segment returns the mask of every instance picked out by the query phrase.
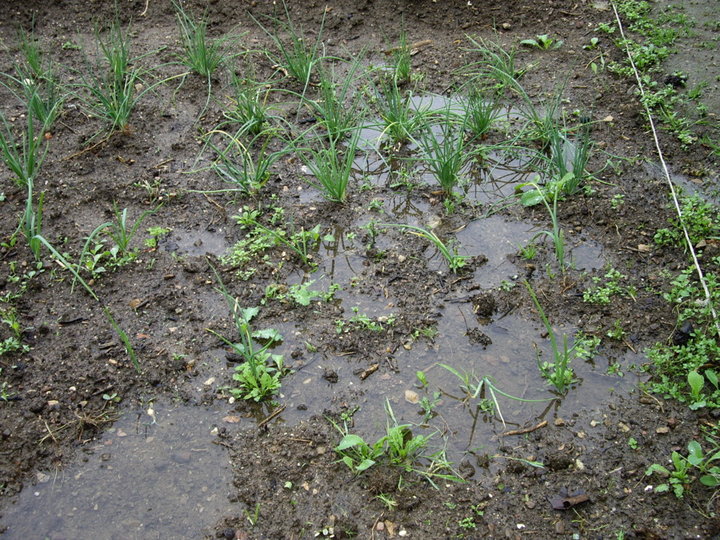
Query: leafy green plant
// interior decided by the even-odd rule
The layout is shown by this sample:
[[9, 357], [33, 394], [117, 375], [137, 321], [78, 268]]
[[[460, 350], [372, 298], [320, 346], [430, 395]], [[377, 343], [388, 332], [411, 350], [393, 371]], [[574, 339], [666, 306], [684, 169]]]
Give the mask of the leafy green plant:
[[691, 441], [688, 445], [688, 455], [684, 456], [676, 451], [672, 452], [671, 457], [670, 468], [657, 463], [651, 464], [645, 472], [646, 476], [657, 474], [663, 477], [666, 481], [656, 486], [654, 490], [657, 494], [672, 490], [677, 498], [682, 498], [694, 480], [691, 472], [696, 469], [705, 474], [700, 478], [700, 483], [713, 488], [720, 485], [720, 468], [712, 463], [720, 458], [720, 451], [716, 451], [710, 454], [704, 454], [701, 445], [696, 441]]
[[432, 231], [418, 226], [403, 224], [380, 223], [376, 226], [383, 227], [392, 227], [405, 229], [431, 242], [446, 260], [451, 271], [455, 273], [459, 270], [465, 267], [470, 257], [459, 255], [456, 247], [450, 244], [446, 244]]
[[243, 358], [243, 362], [235, 368], [233, 378], [238, 384], [238, 388], [230, 388], [229, 392], [234, 397], [239, 399], [252, 400], [257, 402], [271, 397], [281, 388], [281, 378], [285, 373], [283, 355], [269, 353], [270, 347], [282, 341], [282, 337], [276, 329], [252, 330], [251, 321], [259, 312], [259, 308], [255, 307], [245, 308], [240, 307], [238, 300], [229, 293], [216, 273], [220, 286], [217, 290], [223, 295], [230, 309], [234, 324], [240, 340], [236, 342], [230, 340], [212, 330], [208, 329], [211, 333], [219, 338]]
[[542, 201], [550, 217], [552, 225], [552, 230], [548, 231], [543, 231], [535, 235], [533, 241], [537, 238], [544, 235], [550, 238], [553, 243], [556, 259], [563, 273], [566, 268], [564, 233], [560, 225], [558, 215], [558, 202], [564, 179], [559, 182], [554, 182], [542, 187], [535, 182], [532, 182], [519, 187], [530, 185], [532, 189], [523, 193], [520, 200], [524, 206], [532, 206]]
[[581, 128], [581, 133], [574, 142], [568, 139], [561, 131], [556, 129], [550, 131], [550, 156], [549, 160], [551, 177], [561, 179], [562, 192], [566, 195], [574, 195], [579, 189], [580, 185], [587, 175], [586, 169], [591, 153], [593, 145], [586, 128]]
[[[413, 435], [410, 424], [398, 424], [388, 400], [386, 400], [385, 406], [387, 417], [386, 434], [371, 445], [360, 436], [348, 432], [347, 426], [341, 427], [334, 425], [343, 436], [334, 450], [340, 457], [340, 461], [350, 468], [354, 473], [359, 474], [379, 463], [399, 468], [404, 471], [416, 473], [425, 478], [433, 485], [434, 478], [452, 481], [462, 481], [460, 477], [453, 473], [449, 462], [442, 457], [443, 453], [427, 454], [427, 448], [430, 438], [422, 435]], [[448, 473], [437, 472], [444, 469], [451, 471]], [[422, 464], [429, 461], [429, 465]]]
[[562, 46], [563, 42], [562, 40], [556, 40], [552, 38], [547, 34], [540, 35], [536, 35], [535, 38], [526, 39], [521, 41], [520, 44], [526, 46], [537, 48], [543, 50], [557, 49]]
[[610, 268], [604, 276], [604, 283], [602, 278], [595, 276], [591, 280], [597, 285], [583, 291], [583, 301], [585, 302], [603, 305], [609, 304], [614, 296], [627, 295], [634, 298], [635, 294], [635, 289], [631, 286], [621, 286], [620, 281], [628, 278], [615, 268]]
[[171, 232], [170, 228], [155, 226], [157, 227], [151, 227], [147, 229], [149, 236], [144, 242], [145, 246], [151, 249], [156, 249], [158, 245], [159, 240]]
[[670, 227], [657, 230], [654, 239], [655, 243], [661, 246], [675, 246], [684, 245], [685, 240], [682, 228], [683, 223], [686, 228], [693, 246], [702, 240], [720, 237], [720, 214], [715, 206], [697, 195], [681, 195], [679, 199], [682, 218], [675, 217], [670, 220]]

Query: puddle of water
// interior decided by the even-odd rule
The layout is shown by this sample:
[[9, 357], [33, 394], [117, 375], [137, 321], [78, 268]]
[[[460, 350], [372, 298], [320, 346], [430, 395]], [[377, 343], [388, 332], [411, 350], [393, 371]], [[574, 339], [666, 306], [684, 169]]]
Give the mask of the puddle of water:
[[526, 223], [509, 221], [499, 216], [491, 216], [487, 218], [471, 222], [461, 231], [456, 234], [456, 238], [463, 251], [472, 256], [482, 254], [487, 257], [487, 262], [479, 266], [475, 271], [475, 279], [485, 289], [495, 288], [518, 272], [517, 267], [507, 259], [508, 255], [518, 252], [519, 247], [526, 245], [538, 232], [530, 225]]
[[24, 489], [15, 503], [7, 507], [1, 523], [7, 529], [3, 538], [14, 539], [43, 538], [105, 538], [109, 539], [200, 538], [227, 512], [230, 505], [227, 496], [232, 476], [225, 449], [213, 443], [212, 421], [219, 422], [224, 413], [218, 410], [209, 411], [198, 407], [154, 405], [156, 424], [144, 409], [125, 413], [96, 443], [89, 446], [83, 459], [61, 471], [39, 474], [39, 482]]
[[222, 229], [218, 229], [214, 231], [200, 230], [188, 230], [175, 227], [167, 237], [160, 239], [158, 247], [164, 251], [193, 256], [202, 256], [208, 254], [218, 256], [222, 256], [229, 247]]

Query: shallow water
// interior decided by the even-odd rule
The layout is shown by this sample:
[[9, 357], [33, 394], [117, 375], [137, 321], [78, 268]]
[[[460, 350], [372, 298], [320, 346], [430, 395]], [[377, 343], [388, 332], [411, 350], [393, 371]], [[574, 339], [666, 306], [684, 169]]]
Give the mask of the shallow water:
[[197, 538], [208, 532], [218, 519], [232, 509], [227, 497], [232, 478], [226, 451], [212, 442], [217, 438], [211, 432], [224, 415], [221, 408], [208, 409], [160, 403], [152, 405], [154, 418], [146, 413], [149, 407], [124, 412], [120, 419], [96, 441], [87, 445], [79, 459], [64, 470], [38, 473], [37, 482], [23, 490], [14, 504], [7, 507], [0, 524], [9, 527], [3, 537], [10, 539], [46, 538], [53, 539], [103, 538], [112, 539]]

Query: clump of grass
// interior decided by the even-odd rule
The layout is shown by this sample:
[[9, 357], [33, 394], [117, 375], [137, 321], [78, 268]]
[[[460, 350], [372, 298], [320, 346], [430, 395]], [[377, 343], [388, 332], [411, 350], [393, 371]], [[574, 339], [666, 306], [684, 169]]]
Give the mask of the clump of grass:
[[314, 43], [308, 43], [303, 36], [302, 29], [298, 30], [293, 23], [288, 10], [287, 3], [283, 2], [286, 20], [281, 22], [278, 18], [273, 20], [276, 27], [287, 33], [288, 43], [281, 38], [278, 31], [271, 32], [257, 20], [253, 18], [258, 25], [270, 38], [276, 46], [279, 56], [268, 55], [273, 63], [282, 67], [286, 74], [303, 85], [303, 95], [309, 84], [314, 70], [321, 59], [320, 51], [325, 19], [324, 15]]
[[353, 88], [357, 82], [356, 75], [360, 67], [361, 57], [357, 57], [351, 64], [347, 72], [340, 78], [336, 73], [333, 67], [322, 65], [319, 69], [319, 97], [315, 100], [307, 100], [312, 111], [317, 115], [319, 124], [325, 128], [329, 137], [337, 139], [344, 137], [363, 121], [366, 111], [360, 92], [353, 94]]
[[510, 86], [512, 81], [518, 81], [526, 71], [517, 67], [516, 62], [517, 49], [513, 48], [507, 49], [497, 43], [467, 36], [472, 46], [468, 51], [472, 54], [478, 54], [481, 59], [477, 62], [473, 62], [465, 66], [463, 70], [471, 79], [475, 83], [482, 83], [480, 87], [502, 94]]
[[265, 128], [269, 119], [269, 108], [267, 101], [271, 89], [265, 84], [246, 77], [240, 77], [232, 72], [231, 81], [234, 94], [233, 99], [233, 108], [229, 111], [225, 112], [224, 116], [232, 123], [240, 124], [240, 131], [255, 135], [260, 134]]
[[39, 173], [47, 151], [47, 144], [42, 135], [42, 123], [36, 117], [34, 112], [28, 110], [26, 117], [26, 126], [18, 136], [1, 111], [0, 120], [3, 124], [0, 128], [0, 150], [3, 162], [13, 174], [15, 183], [21, 187], [26, 187], [34, 182]]
[[291, 143], [305, 165], [315, 179], [308, 178], [309, 183], [321, 190], [326, 199], [333, 202], [342, 203], [346, 201], [349, 182], [352, 175], [356, 152], [358, 148], [360, 133], [360, 127], [354, 129], [349, 134], [349, 138], [344, 145], [338, 137], [330, 137], [326, 138], [319, 137], [312, 139], [306, 134], [303, 139]]
[[184, 65], [205, 78], [209, 80], [228, 58], [228, 54], [226, 50], [227, 39], [210, 39], [207, 35], [207, 20], [205, 16], [198, 20], [193, 19], [180, 3], [173, 0], [178, 26], [180, 30], [183, 49], [181, 60]]
[[[143, 57], [131, 57], [129, 32], [123, 30], [118, 20], [114, 20], [106, 36], [102, 37], [99, 28], [94, 31], [99, 52], [100, 60], [88, 66], [86, 72], [80, 73], [81, 81], [77, 86], [88, 94], [77, 92], [77, 96], [83, 103], [89, 114], [102, 120], [106, 125], [106, 130], [110, 135], [114, 132], [131, 133], [130, 118], [136, 105], [144, 95], [173, 77], [150, 84], [147, 79], [151, 74], [151, 70], [139, 66], [138, 63]], [[102, 129], [91, 140], [103, 133]], [[185, 76], [185, 73], [174, 77]]]
[[15, 66], [16, 77], [9, 77], [13, 86], [20, 87], [19, 91], [13, 88], [11, 90], [27, 107], [28, 113], [32, 113], [40, 123], [43, 133], [49, 130], [61, 112], [65, 98], [65, 94], [54, 72], [53, 65], [45, 59], [34, 36], [21, 31], [20, 38], [20, 49], [23, 57]]
[[474, 157], [475, 152], [468, 148], [468, 142], [466, 138], [467, 116], [458, 117], [448, 104], [441, 112], [438, 123], [428, 123], [420, 132], [417, 142], [422, 151], [422, 161], [430, 170], [440, 185], [446, 197], [451, 197], [456, 186], [461, 183], [461, 174], [463, 170]]
[[499, 112], [499, 104], [495, 97], [488, 93], [477, 87], [472, 87], [463, 103], [464, 104], [465, 124], [467, 129], [475, 138], [483, 138], [491, 128], [498, 116]]
[[398, 85], [396, 79], [382, 81], [380, 90], [375, 89], [375, 101], [383, 126], [383, 135], [387, 134], [393, 143], [408, 141], [421, 128], [427, 126], [430, 112], [428, 108], [418, 110], [412, 107], [412, 93], [403, 91]]
[[274, 163], [284, 155], [293, 150], [288, 147], [270, 153], [268, 149], [271, 139], [265, 132], [257, 133], [247, 144], [242, 141], [243, 130], [252, 130], [255, 124], [245, 123], [238, 133], [232, 134], [222, 130], [214, 130], [208, 134], [210, 138], [216, 135], [227, 141], [226, 144], [217, 145], [212, 142], [208, 143], [211, 149], [217, 153], [217, 157], [210, 168], [222, 179], [234, 185], [238, 191], [249, 194], [254, 194], [260, 191], [270, 177], [270, 170]]

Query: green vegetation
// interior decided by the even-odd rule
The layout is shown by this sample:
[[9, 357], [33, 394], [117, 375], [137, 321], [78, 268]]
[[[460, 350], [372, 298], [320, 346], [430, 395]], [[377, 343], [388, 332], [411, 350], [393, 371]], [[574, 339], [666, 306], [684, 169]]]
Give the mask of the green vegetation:
[[212, 330], [207, 330], [218, 337], [243, 359], [242, 363], [235, 368], [233, 379], [238, 383], [238, 387], [229, 389], [230, 394], [237, 399], [251, 400], [258, 402], [272, 397], [281, 388], [281, 378], [286, 373], [282, 355], [272, 354], [269, 350], [272, 346], [281, 342], [283, 338], [277, 330], [270, 328], [255, 331], [251, 326], [251, 322], [259, 313], [259, 307], [241, 308], [237, 299], [230, 294], [217, 276], [221, 286], [216, 290], [223, 295], [230, 309], [239, 341], [232, 341]]
[[527, 46], [539, 49], [544, 50], [556, 49], [562, 46], [563, 42], [562, 40], [557, 40], [552, 38], [547, 34], [540, 35], [536, 35], [535, 38], [525, 39], [519, 42], [522, 45]]
[[583, 301], [590, 303], [605, 305], [610, 304], [613, 297], [620, 296], [628, 296], [635, 299], [636, 293], [636, 289], [632, 286], [625, 286], [621, 285], [621, 281], [627, 279], [627, 276], [622, 274], [615, 268], [610, 268], [604, 276], [604, 281], [602, 277], [594, 276], [591, 280], [597, 285], [583, 291]]
[[404, 229], [425, 239], [431, 242], [446, 260], [451, 271], [455, 273], [459, 270], [465, 267], [470, 257], [459, 255], [456, 247], [452, 244], [446, 244], [432, 231], [416, 226], [405, 224], [380, 223], [376, 226], [383, 227], [394, 227]]
[[688, 445], [688, 455], [684, 456], [676, 451], [672, 452], [669, 468], [657, 463], [652, 464], [645, 472], [646, 476], [658, 475], [666, 481], [654, 487], [656, 493], [672, 491], [677, 498], [682, 498], [695, 479], [692, 473], [696, 471], [701, 474], [700, 481], [703, 485], [714, 488], [720, 485], [720, 466], [712, 464], [720, 458], [720, 449], [716, 446], [711, 453], [705, 454], [697, 441], [691, 441]]
[[681, 195], [679, 199], [682, 217], [682, 224], [677, 216], [670, 221], [670, 227], [657, 230], [654, 239], [655, 243], [660, 246], [685, 246], [685, 238], [682, 227], [684, 223], [693, 245], [697, 245], [700, 241], [720, 238], [720, 213], [714, 205], [697, 195]]
[[340, 461], [356, 474], [360, 474], [379, 463], [385, 465], [399, 468], [407, 473], [415, 473], [425, 478], [435, 487], [434, 480], [439, 479], [458, 482], [463, 480], [453, 472], [450, 464], [444, 457], [444, 451], [429, 454], [426, 449], [431, 438], [421, 435], [412, 435], [411, 424], [398, 424], [388, 400], [385, 405], [387, 417], [386, 434], [370, 445], [360, 435], [349, 433], [346, 425], [342, 427], [334, 424], [343, 437], [335, 448], [335, 452], [340, 456]]

